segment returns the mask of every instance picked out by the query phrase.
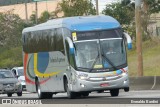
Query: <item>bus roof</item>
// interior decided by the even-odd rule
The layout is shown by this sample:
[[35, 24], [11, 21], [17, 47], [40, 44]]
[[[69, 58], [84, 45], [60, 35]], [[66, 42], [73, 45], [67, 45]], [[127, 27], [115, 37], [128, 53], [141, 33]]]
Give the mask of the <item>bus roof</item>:
[[55, 19], [50, 20], [44, 23], [31, 27], [26, 28], [22, 31], [24, 32], [22, 33], [27, 32], [39, 30], [50, 29], [56, 28], [63, 27], [70, 29], [72, 31], [87, 31], [103, 29], [112, 29], [120, 27], [120, 25], [118, 21], [112, 17], [103, 15], [98, 15], [100, 16], [80, 16], [70, 17]]

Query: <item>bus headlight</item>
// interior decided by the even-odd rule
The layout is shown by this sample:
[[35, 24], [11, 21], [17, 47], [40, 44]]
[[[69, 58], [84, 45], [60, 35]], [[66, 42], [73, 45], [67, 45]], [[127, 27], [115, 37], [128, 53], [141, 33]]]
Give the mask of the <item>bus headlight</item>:
[[79, 73], [78, 78], [82, 80], [87, 80], [88, 78], [88, 74], [80, 74]]

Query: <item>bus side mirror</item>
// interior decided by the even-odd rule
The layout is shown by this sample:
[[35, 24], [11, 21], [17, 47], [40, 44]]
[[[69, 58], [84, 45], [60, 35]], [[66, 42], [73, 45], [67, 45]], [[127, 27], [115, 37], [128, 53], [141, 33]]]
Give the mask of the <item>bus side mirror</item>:
[[129, 50], [133, 49], [132, 48], [132, 41], [130, 36], [128, 35], [130, 34], [128, 34], [124, 32], [125, 33], [123, 33], [127, 41], [128, 49]]
[[68, 36], [66, 39], [69, 45], [69, 53], [70, 55], [74, 55], [75, 53], [75, 49], [72, 41]]

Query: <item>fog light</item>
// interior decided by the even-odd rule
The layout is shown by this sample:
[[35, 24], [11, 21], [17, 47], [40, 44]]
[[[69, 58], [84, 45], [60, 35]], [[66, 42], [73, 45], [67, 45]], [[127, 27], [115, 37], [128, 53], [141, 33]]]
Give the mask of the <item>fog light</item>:
[[84, 88], [86, 86], [84, 84], [80, 84], [80, 86]]
[[125, 85], [127, 82], [127, 78], [124, 82]]

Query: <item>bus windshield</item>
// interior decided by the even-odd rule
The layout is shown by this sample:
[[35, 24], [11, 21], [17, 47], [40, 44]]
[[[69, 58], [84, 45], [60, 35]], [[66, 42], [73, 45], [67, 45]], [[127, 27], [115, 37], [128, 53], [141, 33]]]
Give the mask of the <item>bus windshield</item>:
[[[77, 67], [82, 68], [89, 68], [89, 69], [91, 68], [93, 63], [96, 59], [97, 55], [98, 57], [99, 49], [97, 44], [97, 40], [92, 40], [94, 41], [86, 41], [76, 42], [75, 45], [76, 49], [76, 53], [75, 57], [76, 59], [76, 63]], [[101, 64], [101, 62], [102, 61], [98, 60], [97, 59], [96, 64]]]
[[[90, 69], [85, 71], [92, 71], [91, 69], [105, 69], [114, 70], [119, 69], [119, 67], [123, 65], [124, 67], [126, 64], [126, 52], [124, 42], [120, 33], [117, 33], [117, 30], [114, 30], [109, 32], [109, 36], [104, 36], [108, 34], [108, 32], [107, 31], [95, 32], [87, 33], [89, 32], [80, 33], [80, 36], [78, 35], [81, 40], [74, 42], [76, 51], [75, 58], [77, 68], [86, 69]], [[94, 37], [94, 38], [86, 40], [85, 41], [84, 37], [90, 38], [88, 36]], [[110, 38], [112, 37], [111, 34], [114, 35], [114, 38]]]
[[[100, 45], [101, 45], [101, 49], [102, 53], [104, 56], [105, 57], [110, 60], [112, 64], [113, 62], [113, 65], [117, 67], [118, 66], [122, 65], [126, 63], [126, 54], [123, 40], [121, 39], [107, 39], [109, 40], [105, 39], [107, 40], [101, 40]], [[110, 68], [113, 66], [109, 63], [107, 63], [109, 62], [104, 59], [106, 58], [103, 58], [103, 62], [104, 68]]]

